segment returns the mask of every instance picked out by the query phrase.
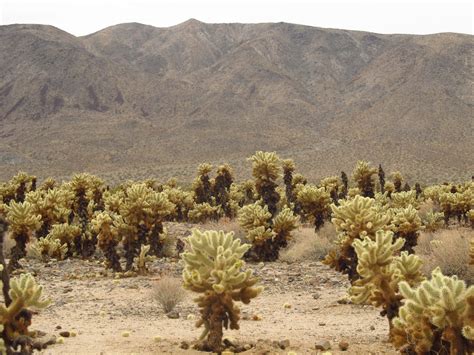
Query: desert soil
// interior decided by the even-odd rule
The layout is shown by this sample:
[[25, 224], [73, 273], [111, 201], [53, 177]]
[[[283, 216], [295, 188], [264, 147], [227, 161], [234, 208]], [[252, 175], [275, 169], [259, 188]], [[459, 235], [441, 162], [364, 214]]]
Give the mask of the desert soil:
[[[191, 348], [202, 331], [194, 326], [199, 313], [191, 292], [187, 293], [185, 300], [175, 308], [180, 318], [174, 319], [168, 317], [153, 297], [153, 287], [163, 275], [181, 277], [182, 263], [176, 258], [163, 258], [150, 263], [148, 275], [117, 279], [105, 270], [100, 259], [91, 261], [75, 259], [45, 263], [31, 259], [23, 261], [24, 270], [33, 273], [44, 288], [44, 294], [52, 300], [52, 304], [34, 316], [31, 328], [59, 337], [61, 332], [75, 332], [77, 336], [64, 338], [64, 343], [51, 345], [42, 354], [203, 354]], [[223, 334], [239, 345], [252, 344], [253, 348], [241, 354], [287, 354], [290, 350], [299, 354], [318, 354], [314, 344], [329, 341], [331, 354], [398, 354], [388, 341], [388, 321], [379, 315], [379, 310], [371, 306], [354, 305], [347, 301], [347, 291], [349, 284], [345, 276], [334, 271], [319, 262], [306, 261], [297, 263], [248, 263], [247, 266], [253, 268], [265, 288], [261, 295], [251, 301], [249, 305], [241, 305], [240, 330], [226, 330]], [[340, 351], [338, 344], [344, 340], [350, 345], [346, 351]], [[282, 349], [275, 343], [289, 340], [289, 345]], [[182, 349], [183, 342], [192, 346], [188, 349]], [[128, 337], [123, 336], [123, 332], [130, 332]], [[261, 320], [253, 320], [257, 314]], [[285, 308], [286, 303], [292, 307]]]

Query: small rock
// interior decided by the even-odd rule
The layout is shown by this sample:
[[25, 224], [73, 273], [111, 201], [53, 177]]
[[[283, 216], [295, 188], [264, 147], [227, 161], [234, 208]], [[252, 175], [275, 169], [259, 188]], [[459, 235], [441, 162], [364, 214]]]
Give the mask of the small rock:
[[349, 345], [349, 343], [347, 341], [341, 340], [338, 345], [340, 350], [342, 351], [346, 351], [348, 349]]
[[185, 350], [189, 349], [190, 345], [187, 341], [182, 341], [180, 345], [180, 348]]
[[59, 335], [65, 338], [71, 337], [69, 336], [71, 335], [69, 331], [63, 331], [59, 333]]
[[371, 325], [370, 328], [370, 330], [375, 330], [375, 326]]
[[319, 299], [320, 298], [320, 294], [319, 293], [315, 293], [312, 295], [313, 299]]
[[278, 344], [280, 348], [280, 349], [284, 350], [290, 346], [290, 341], [287, 339], [283, 340], [280, 340], [278, 343]]
[[171, 311], [167, 313], [166, 312], [166, 316], [171, 319], [176, 319], [180, 318], [180, 316], [179, 312], [175, 311]]
[[347, 298], [342, 298], [336, 301], [338, 302], [336, 303], [341, 304], [349, 304], [351, 303], [349, 299]]
[[319, 326], [326, 326], [326, 323], [322, 322], [321, 323], [320, 321]]
[[315, 349], [318, 350], [329, 350], [331, 347], [331, 345], [329, 341], [325, 340], [321, 341], [319, 341], [315, 343]]
[[57, 325], [56, 328], [56, 330], [59, 330], [63, 328], [59, 325]]

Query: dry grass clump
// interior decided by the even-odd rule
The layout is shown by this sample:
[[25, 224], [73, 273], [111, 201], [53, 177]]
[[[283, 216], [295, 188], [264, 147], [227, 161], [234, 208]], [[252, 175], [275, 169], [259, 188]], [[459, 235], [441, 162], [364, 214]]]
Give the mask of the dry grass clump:
[[449, 276], [456, 275], [460, 278], [465, 280], [469, 284], [474, 282], [474, 268], [469, 265], [469, 245], [470, 239], [474, 238], [474, 231], [467, 228], [458, 228], [454, 229], [446, 229], [435, 232], [421, 232], [415, 252], [423, 259], [423, 271], [428, 277], [433, 269], [439, 266], [444, 274]]
[[280, 260], [291, 263], [305, 260], [318, 261], [323, 259], [334, 246], [334, 242], [337, 238], [337, 234], [333, 225], [331, 224], [325, 224], [316, 234], [313, 227], [301, 227], [293, 233], [294, 237], [287, 248], [281, 251], [280, 256]]
[[435, 205], [433, 201], [430, 199], [428, 199], [424, 201], [419, 205], [418, 212], [421, 218], [423, 219], [428, 213], [433, 212], [439, 212], [439, 207]]
[[171, 312], [178, 304], [184, 300], [186, 293], [182, 286], [182, 280], [178, 278], [168, 277], [170, 276], [164, 276], [154, 285], [153, 292], [153, 299], [155, 300], [162, 306], [165, 313]]

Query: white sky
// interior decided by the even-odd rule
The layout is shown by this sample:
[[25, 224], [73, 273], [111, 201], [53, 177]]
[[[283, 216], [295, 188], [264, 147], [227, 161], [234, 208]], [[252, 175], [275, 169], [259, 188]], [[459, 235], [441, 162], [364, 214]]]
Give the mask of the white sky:
[[207, 0], [203, 1], [197, 0], [16, 0], [0, 0], [0, 24], [25, 23], [51, 24], [75, 35], [85, 35], [115, 24], [127, 22], [138, 22], [159, 27], [168, 27], [185, 21], [191, 17], [204, 22], [213, 23], [239, 22], [244, 23], [275, 22], [288, 22], [321, 27], [360, 30], [382, 33], [402, 33], [425, 34], [443, 32], [456, 32], [473, 34], [473, 2], [464, 0], [442, 1], [416, 0], [344, 0], [293, 0]]

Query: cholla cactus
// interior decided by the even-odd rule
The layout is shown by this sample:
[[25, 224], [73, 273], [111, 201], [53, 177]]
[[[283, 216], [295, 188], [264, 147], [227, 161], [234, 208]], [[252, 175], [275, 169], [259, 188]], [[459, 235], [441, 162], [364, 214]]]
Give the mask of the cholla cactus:
[[184, 191], [178, 187], [166, 187], [163, 191], [166, 195], [169, 201], [175, 205], [174, 212], [170, 217], [174, 217], [175, 221], [182, 222], [188, 218], [188, 212], [194, 207], [194, 202], [192, 194], [186, 191]]
[[358, 259], [357, 271], [361, 278], [356, 280], [349, 291], [351, 298], [354, 303], [369, 303], [377, 307], [383, 307], [382, 314], [387, 316], [389, 322], [390, 330], [392, 327], [392, 319], [398, 315], [398, 310], [401, 305], [401, 296], [398, 289], [398, 285], [401, 280], [406, 281], [410, 285], [416, 285], [424, 279], [420, 270], [422, 263], [420, 257], [402, 252], [400, 256], [394, 256], [400, 252], [404, 243], [404, 239], [399, 239], [393, 240], [393, 232], [379, 230], [376, 234], [375, 241], [366, 236], [363, 240], [358, 239], [354, 241], [353, 246], [357, 255]]
[[193, 188], [195, 195], [195, 200], [197, 204], [206, 203], [211, 203], [212, 192], [210, 179], [209, 174], [212, 170], [212, 165], [207, 163], [199, 164], [198, 171], [198, 175], [193, 183]]
[[257, 280], [252, 274], [252, 270], [242, 270], [245, 264], [242, 258], [251, 246], [247, 244], [241, 245], [240, 240], [233, 238], [233, 233], [225, 233], [221, 231], [209, 231], [201, 232], [193, 229], [192, 235], [187, 239], [189, 250], [181, 255], [185, 265], [183, 273], [184, 287], [201, 295], [196, 300], [200, 308], [201, 318], [197, 323], [197, 327], [204, 326], [204, 330], [200, 338], [203, 342], [201, 348], [206, 351], [221, 352], [224, 347], [222, 343], [223, 327], [233, 329], [239, 329], [239, 309], [233, 302], [240, 301], [247, 304], [262, 291], [262, 287], [255, 287]]
[[15, 195], [14, 200], [17, 202], [24, 202], [25, 196], [28, 191], [34, 191], [36, 188], [36, 176], [31, 176], [24, 172], [20, 172], [10, 180], [10, 185], [15, 189]]
[[221, 210], [219, 206], [213, 206], [208, 203], [199, 203], [201, 204], [194, 203], [194, 207], [188, 212], [188, 216], [189, 220], [195, 223], [201, 223], [211, 219], [216, 220], [218, 219]]
[[321, 180], [319, 186], [324, 188], [329, 193], [333, 203], [337, 205], [338, 205], [339, 195], [339, 191], [341, 187], [341, 183], [338, 176], [331, 176], [325, 178]]
[[122, 271], [120, 263], [120, 258], [117, 252], [116, 247], [120, 241], [119, 234], [119, 228], [118, 228], [109, 212], [105, 212], [98, 213], [91, 222], [94, 232], [98, 234], [98, 246], [103, 252], [107, 260], [106, 266], [116, 272]]
[[291, 231], [298, 227], [298, 218], [287, 206], [272, 220], [271, 215], [266, 204], [262, 207], [258, 202], [254, 204], [245, 206], [239, 211], [238, 218], [239, 223], [243, 229], [247, 232], [246, 239], [252, 243], [252, 247], [248, 255], [256, 260], [267, 261], [274, 261], [278, 259], [280, 249], [287, 246], [287, 242], [291, 237]]
[[332, 250], [325, 259], [324, 263], [334, 268], [338, 271], [348, 274], [350, 280], [353, 281], [359, 277], [356, 270], [357, 264], [357, 257], [352, 245], [353, 241], [358, 238], [362, 239], [366, 237], [375, 238], [375, 233], [379, 230], [390, 230], [392, 226], [389, 224], [391, 218], [389, 214], [380, 213], [374, 199], [357, 195], [354, 199], [342, 201], [340, 206], [331, 205], [333, 215], [332, 222], [340, 234], [339, 241], [339, 250]]
[[37, 238], [43, 238], [48, 234], [53, 224], [62, 223], [66, 222], [71, 212], [70, 208], [74, 196], [69, 190], [58, 188], [52, 188], [46, 191], [38, 190], [31, 192], [26, 195], [26, 201], [32, 204], [34, 213], [41, 216], [41, 227], [36, 234]]
[[470, 258], [470, 265], [474, 265], [474, 238], [471, 238], [470, 243], [470, 248], [469, 252]]
[[383, 195], [385, 191], [385, 173], [381, 165], [382, 164], [379, 164], [378, 173], [380, 189], [380, 191]]
[[286, 160], [282, 160], [283, 176], [283, 180], [285, 185], [285, 192], [286, 200], [288, 204], [294, 203], [295, 197], [293, 191], [294, 186], [293, 183], [293, 174], [295, 170], [295, 164], [293, 160], [291, 159], [284, 159]]
[[393, 182], [395, 190], [395, 192], [401, 192], [402, 190], [402, 186], [403, 178], [402, 174], [398, 171], [396, 171], [391, 173], [391, 178]]
[[6, 216], [6, 220], [10, 226], [12, 236], [16, 243], [11, 250], [11, 257], [9, 265], [9, 270], [21, 267], [18, 261], [26, 255], [26, 245], [30, 240], [34, 232], [40, 228], [41, 224], [41, 215], [34, 215], [32, 205], [28, 202], [18, 203], [12, 200], [9, 205], [5, 207], [7, 212]]
[[76, 252], [85, 258], [91, 256], [95, 250], [97, 240], [96, 235], [92, 234], [90, 228], [90, 221], [93, 217], [93, 212], [98, 209], [103, 204], [102, 200], [102, 191], [103, 181], [98, 177], [85, 173], [74, 175], [70, 182], [69, 186], [74, 195], [74, 200], [72, 208], [74, 217], [81, 229], [81, 235], [75, 239], [75, 248]]
[[353, 173], [352, 177], [356, 182], [359, 189], [364, 197], [374, 197], [374, 175], [377, 174], [377, 169], [370, 166], [368, 162], [364, 161], [358, 161]]
[[404, 191], [400, 192], [390, 194], [391, 202], [391, 207], [394, 208], [405, 208], [409, 206], [410, 205], [414, 207], [418, 207], [418, 202], [416, 196], [416, 191]]
[[151, 255], [147, 255], [150, 250], [150, 246], [148, 245], [142, 245], [139, 254], [134, 260], [137, 272], [140, 275], [145, 275], [149, 272], [148, 271], [147, 263], [153, 261], [154, 259]]
[[307, 219], [311, 220], [314, 224], [316, 231], [320, 229], [324, 224], [325, 219], [329, 216], [330, 212], [330, 208], [331, 200], [330, 194], [324, 187], [318, 188], [313, 185], [304, 185], [298, 192], [297, 196], [297, 200], [302, 208], [302, 212]]
[[[28, 327], [31, 323], [32, 313], [28, 308], [36, 308], [38, 309], [45, 308], [51, 301], [42, 299], [42, 287], [37, 284], [34, 278], [31, 274], [22, 274], [17, 278], [10, 278], [7, 289], [0, 280], [0, 286], [7, 295], [5, 298], [5, 304], [0, 304], [0, 313], [2, 333], [3, 340], [0, 344], [0, 350], [2, 354], [10, 354], [17, 353], [17, 340], [21, 337], [29, 337]], [[27, 342], [23, 342], [18, 353], [27, 354], [33, 351]], [[4, 265], [0, 265], [0, 272], [5, 273]], [[5, 276], [1, 278], [5, 281]]]
[[214, 182], [213, 189], [213, 194], [215, 198], [216, 203], [222, 210], [227, 217], [232, 217], [231, 209], [229, 204], [230, 202], [230, 197], [229, 195], [231, 186], [233, 182], [233, 171], [229, 164], [225, 164], [217, 167], [217, 175]]
[[65, 258], [68, 251], [68, 247], [66, 243], [62, 244], [58, 239], [55, 239], [50, 236], [47, 236], [36, 241], [31, 247], [31, 252], [37, 257], [43, 260], [43, 261], [47, 261], [52, 258], [58, 260], [62, 260]]
[[414, 253], [414, 248], [417, 244], [418, 237], [420, 231], [424, 229], [422, 222], [417, 210], [411, 205], [406, 208], [397, 208], [390, 211], [393, 217], [391, 222], [393, 226], [393, 229], [397, 238], [402, 238], [406, 241], [402, 250], [407, 251], [411, 254]]
[[422, 221], [426, 231], [433, 232], [443, 227], [444, 213], [440, 212], [435, 212], [432, 210], [428, 212], [427, 212], [423, 218]]
[[79, 226], [66, 223], [62, 223], [60, 224], [56, 224], [52, 225], [51, 229], [47, 236], [48, 238], [55, 239], [59, 241], [61, 245], [66, 243], [68, 251], [68, 256], [72, 255], [72, 251], [74, 247], [74, 242], [81, 234], [81, 229]]
[[394, 329], [392, 333], [394, 343], [397, 347], [421, 354], [471, 354], [474, 350], [474, 286], [467, 287], [464, 281], [460, 280], [455, 276], [450, 277], [443, 275], [439, 268], [432, 271], [431, 279], [423, 282], [417, 288], [402, 280], [399, 285], [400, 292], [404, 298], [403, 305], [399, 310], [399, 316], [393, 320]]
[[275, 152], [267, 152], [257, 151], [254, 156], [250, 157], [248, 160], [252, 161], [253, 175], [255, 179], [255, 185], [257, 192], [263, 201], [268, 207], [268, 211], [271, 213], [272, 217], [276, 215], [277, 211], [277, 205], [280, 197], [276, 190], [277, 185], [275, 181], [277, 180], [280, 175], [280, 159]]

